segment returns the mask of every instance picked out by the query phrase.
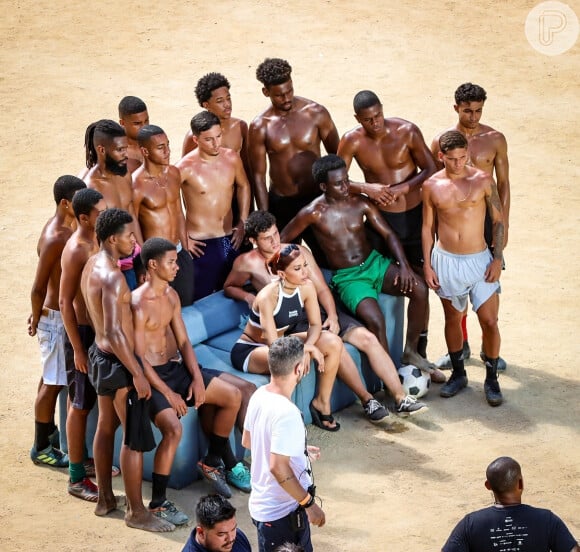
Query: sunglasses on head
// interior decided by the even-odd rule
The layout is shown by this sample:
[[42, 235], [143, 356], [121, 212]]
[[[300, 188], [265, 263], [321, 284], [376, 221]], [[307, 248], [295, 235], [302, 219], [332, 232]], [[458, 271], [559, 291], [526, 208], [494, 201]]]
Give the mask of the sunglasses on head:
[[282, 248], [279, 255], [280, 257], [284, 257], [289, 255], [294, 251], [298, 251], [299, 249], [298, 245], [294, 244], [289, 244]]

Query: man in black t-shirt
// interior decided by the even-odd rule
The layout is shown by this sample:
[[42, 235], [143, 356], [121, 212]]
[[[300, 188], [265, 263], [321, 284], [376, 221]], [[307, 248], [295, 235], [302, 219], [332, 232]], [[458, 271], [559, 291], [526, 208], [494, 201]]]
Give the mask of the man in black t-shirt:
[[562, 520], [551, 511], [521, 504], [521, 496], [524, 488], [520, 465], [513, 458], [501, 457], [492, 462], [487, 468], [485, 486], [494, 493], [495, 502], [493, 506], [466, 515], [456, 526], [442, 549], [443, 552], [580, 552], [580, 547]]

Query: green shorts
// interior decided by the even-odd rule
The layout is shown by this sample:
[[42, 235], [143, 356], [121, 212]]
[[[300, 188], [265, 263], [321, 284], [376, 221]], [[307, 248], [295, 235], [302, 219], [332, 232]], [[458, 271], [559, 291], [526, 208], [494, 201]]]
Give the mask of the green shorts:
[[359, 265], [347, 268], [337, 270], [331, 281], [332, 285], [339, 295], [342, 301], [352, 313], [356, 313], [356, 309], [358, 305], [363, 299], [370, 298], [377, 300], [382, 290], [383, 281], [388, 268], [392, 261], [388, 258], [381, 255], [376, 250], [372, 250], [367, 259]]

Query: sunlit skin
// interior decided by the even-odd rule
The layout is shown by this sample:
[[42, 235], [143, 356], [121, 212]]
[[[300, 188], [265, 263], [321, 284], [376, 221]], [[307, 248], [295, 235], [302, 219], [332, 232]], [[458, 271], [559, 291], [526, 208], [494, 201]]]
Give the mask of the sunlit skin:
[[181, 183], [180, 172], [176, 167], [169, 165], [171, 149], [166, 134], [162, 133], [151, 136], [141, 148], [144, 159], [144, 165], [133, 174], [133, 199], [135, 211], [145, 240], [151, 237], [163, 237], [175, 244], [179, 242], [185, 245], [187, 241], [185, 229], [185, 221], [181, 205], [180, 187]]
[[[197, 147], [178, 162], [176, 166], [181, 172], [181, 189], [186, 210], [186, 226], [189, 251], [196, 257], [203, 256], [205, 244], [203, 240], [232, 234], [232, 244], [237, 250], [243, 241], [243, 222], [248, 216], [250, 204], [250, 186], [239, 154], [230, 149], [222, 147], [222, 127], [216, 124], [193, 138]], [[234, 226], [232, 207], [234, 195], [239, 208], [240, 219]]]
[[141, 128], [149, 124], [149, 116], [147, 110], [139, 113], [127, 115], [120, 119], [119, 123], [124, 127], [128, 140], [128, 160], [127, 165], [129, 172], [133, 173], [143, 162], [143, 158], [137, 140], [137, 134]]
[[[246, 122], [238, 118], [232, 117], [232, 99], [228, 88], [224, 86], [211, 91], [211, 98], [207, 101], [203, 102], [202, 107], [214, 114], [219, 118], [222, 131], [222, 146], [239, 152], [247, 172], [249, 171], [249, 167], [247, 163], [247, 138], [248, 128]], [[197, 147], [191, 129], [189, 129], [184, 139], [182, 149], [182, 157]]]
[[458, 120], [459, 126], [458, 130], [463, 131], [464, 134], [469, 134], [470, 129], [472, 131], [478, 128], [483, 110], [484, 102], [463, 102], [458, 105], [457, 104], [453, 107], [458, 115]]
[[106, 162], [108, 157], [120, 166], [126, 166], [128, 158], [128, 142], [126, 136], [113, 138], [104, 144], [96, 144], [97, 158], [97, 164], [90, 169], [84, 180], [89, 188], [95, 189], [102, 194], [108, 207], [124, 209], [135, 218], [131, 225], [137, 242], [142, 244], [142, 234], [134, 210], [130, 173], [123, 175], [116, 174], [107, 169]]
[[199, 136], [194, 137], [194, 141], [202, 153], [209, 156], [218, 156], [222, 141], [222, 131], [220, 126], [216, 125], [207, 130], [201, 132]]
[[[446, 130], [459, 130], [468, 140], [468, 159], [467, 164], [482, 170], [494, 177], [501, 202], [505, 226], [504, 241], [504, 247], [508, 244], [510, 206], [511, 200], [509, 172], [509, 163], [507, 151], [507, 142], [503, 134], [491, 127], [480, 122], [483, 114], [484, 101], [473, 101], [469, 102], [463, 102], [454, 105], [454, 110], [457, 114], [458, 120], [454, 127]], [[433, 140], [430, 148], [439, 169], [444, 167], [443, 161], [439, 156], [439, 137], [444, 133], [440, 133]]]
[[[381, 286], [381, 291], [394, 295], [404, 295], [409, 298], [407, 334], [403, 359], [423, 369], [429, 370], [428, 362], [417, 353], [417, 343], [425, 320], [427, 291], [425, 285], [412, 270], [405, 256], [400, 242], [390, 226], [385, 222], [378, 209], [366, 198], [358, 194], [349, 194], [353, 183], [349, 180], [346, 166], [329, 171], [320, 186], [324, 193], [302, 209], [282, 231], [281, 238], [282, 242], [289, 242], [310, 227], [333, 270], [351, 268], [363, 264], [370, 255], [373, 249], [366, 235], [365, 224], [368, 223], [384, 239], [397, 263], [391, 263], [384, 274]], [[377, 302], [373, 297], [365, 297], [356, 306], [355, 315], [360, 318], [379, 341], [388, 354], [388, 344], [385, 336], [384, 319]]]
[[232, 109], [232, 101], [229, 89], [225, 86], [212, 90], [210, 99], [203, 103], [203, 107], [209, 111], [215, 114], [222, 120], [228, 119], [231, 117]]
[[126, 115], [118, 121], [124, 128], [128, 138], [132, 141], [136, 143], [138, 133], [141, 128], [149, 124], [149, 116], [147, 110], [139, 113]]
[[[497, 282], [501, 275], [504, 227], [500, 198], [493, 178], [488, 173], [468, 165], [469, 151], [464, 147], [457, 147], [444, 153], [440, 151], [438, 155], [445, 168], [434, 175], [424, 183], [422, 195], [423, 199], [423, 220], [422, 239], [425, 279], [428, 286], [437, 291], [442, 285], [431, 263], [431, 255], [435, 244], [448, 253], [459, 255], [477, 254], [485, 250], [487, 246], [484, 235], [484, 222], [487, 210], [493, 223], [494, 254], [481, 279], [489, 283]], [[494, 293], [478, 308], [477, 313], [483, 333], [483, 347], [489, 358], [499, 358], [500, 338], [497, 322], [499, 303], [498, 294]], [[462, 312], [457, 311], [450, 299], [441, 297], [445, 315], [445, 336], [449, 352], [461, 350], [463, 339], [461, 328]]]
[[435, 164], [417, 126], [410, 122], [399, 118], [385, 118], [383, 106], [379, 103], [361, 109], [353, 116], [360, 125], [344, 134], [339, 143], [338, 154], [344, 159], [348, 170], [354, 158], [364, 174], [364, 183], [353, 182], [351, 188], [352, 193], [365, 193], [382, 211], [396, 213], [409, 211], [421, 203], [420, 188], [423, 181], [435, 172]]
[[[311, 172], [314, 161], [321, 156], [321, 143], [328, 153], [335, 153], [338, 146], [338, 133], [328, 111], [321, 105], [311, 100], [295, 95], [292, 80], [262, 88], [262, 94], [270, 100], [270, 106], [254, 119], [250, 125], [249, 134], [249, 153], [253, 176], [253, 187], [258, 209], [268, 210], [269, 206], [268, 190], [280, 196], [293, 197], [315, 195], [320, 191], [313, 181]], [[269, 175], [270, 185], [266, 184]]]

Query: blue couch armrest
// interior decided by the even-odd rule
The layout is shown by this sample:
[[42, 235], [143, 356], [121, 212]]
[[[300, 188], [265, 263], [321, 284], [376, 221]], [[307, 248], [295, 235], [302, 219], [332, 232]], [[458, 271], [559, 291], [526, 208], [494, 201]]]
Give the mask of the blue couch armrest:
[[243, 302], [225, 297], [223, 291], [220, 291], [195, 302], [193, 305], [182, 308], [182, 316], [191, 342], [194, 346], [208, 339], [216, 336], [230, 330], [234, 327], [239, 326], [248, 314], [248, 306]]

